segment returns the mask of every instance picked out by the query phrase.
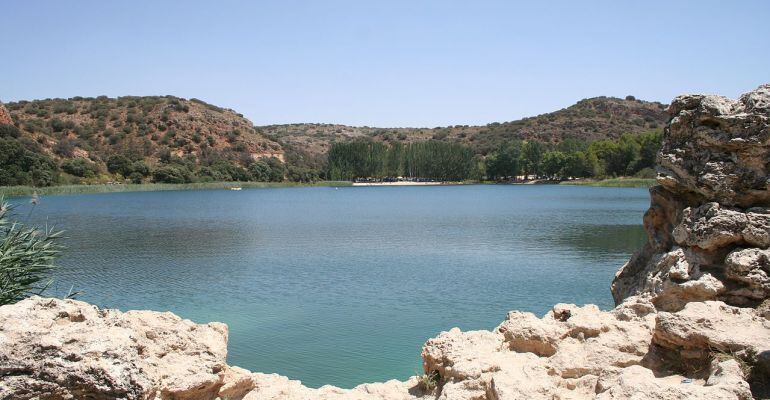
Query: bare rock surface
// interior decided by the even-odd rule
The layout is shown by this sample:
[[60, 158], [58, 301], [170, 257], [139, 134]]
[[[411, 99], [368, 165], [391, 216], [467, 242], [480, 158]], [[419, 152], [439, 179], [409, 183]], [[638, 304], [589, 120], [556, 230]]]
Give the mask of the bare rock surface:
[[226, 325], [219, 323], [200, 325], [182, 319], [173, 314], [148, 311], [131, 311], [101, 310], [84, 302], [34, 297], [0, 309], [0, 398], [24, 399], [29, 398], [77, 399], [82, 398], [124, 398], [128, 399], [165, 398], [205, 399], [217, 393], [223, 382], [228, 331]]
[[617, 306], [606, 312], [593, 305], [556, 304], [544, 317], [513, 310], [495, 330], [463, 332], [456, 327], [425, 342], [422, 352], [424, 375], [404, 381], [364, 384], [348, 390], [330, 386], [312, 389], [281, 375], [253, 373], [226, 363], [227, 326], [217, 323], [198, 325], [167, 312], [102, 310], [83, 302], [35, 297], [0, 308], [0, 399], [75, 399], [234, 400], [325, 399], [399, 400], [416, 399], [459, 400], [548, 399], [745, 399], [770, 397], [770, 196], [768, 174], [770, 167], [770, 86], [765, 85], [735, 101], [720, 96], [690, 95], [677, 97], [668, 109], [672, 116], [659, 157], [659, 186], [651, 188], [651, 205], [643, 220], [649, 241], [617, 273], [611, 287]]
[[0, 104], [0, 124], [7, 124], [12, 125], [14, 124], [10, 114], [6, 108], [1, 102]]

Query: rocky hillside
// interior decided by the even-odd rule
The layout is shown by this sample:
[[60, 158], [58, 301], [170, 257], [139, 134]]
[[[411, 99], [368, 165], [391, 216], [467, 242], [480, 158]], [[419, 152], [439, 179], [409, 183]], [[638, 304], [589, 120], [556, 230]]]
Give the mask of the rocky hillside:
[[489, 124], [482, 126], [459, 125], [447, 127], [425, 128], [389, 128], [357, 127], [329, 124], [296, 124], [261, 126], [259, 130], [311, 162], [318, 162], [328, 150], [332, 142], [368, 138], [379, 141], [403, 141], [407, 142], [432, 139], [446, 140], [466, 144], [479, 154], [486, 155], [512, 139], [534, 140], [555, 144], [569, 138], [590, 141], [602, 139], [616, 139], [626, 133], [640, 133], [662, 128], [667, 120], [664, 104], [642, 101], [629, 96], [625, 99], [606, 97], [598, 97], [583, 100], [565, 109], [515, 121]]
[[105, 161], [113, 154], [123, 154], [133, 159], [142, 159], [152, 164], [169, 155], [190, 159], [199, 164], [213, 158], [223, 158], [243, 166], [247, 165], [249, 161], [263, 157], [274, 157], [283, 158], [283, 150], [279, 144], [256, 131], [251, 122], [232, 110], [220, 108], [196, 99], [188, 100], [171, 96], [124, 97], [112, 98], [102, 96], [95, 98], [54, 99], [13, 102], [5, 105], [15, 126], [21, 130], [21, 140], [30, 143], [31, 147], [57, 161], [64, 159], [81, 158], [94, 162], [105, 170]]
[[716, 96], [687, 95], [676, 98], [669, 109], [673, 117], [666, 131], [660, 155], [659, 185], [651, 190], [651, 206], [643, 219], [649, 242], [617, 274], [611, 289], [618, 304], [612, 311], [601, 311], [594, 305], [558, 304], [541, 319], [530, 313], [514, 311], [493, 331], [460, 331], [457, 327], [428, 340], [422, 350], [424, 375], [407, 380], [364, 385], [348, 390], [327, 386], [315, 390], [281, 376], [253, 373], [225, 364], [227, 329], [222, 323], [198, 325], [165, 312], [100, 310], [81, 301], [33, 298], [0, 308], [0, 398], [26, 399], [41, 398], [212, 399], [391, 399], [490, 400], [513, 399], [735, 399], [766, 398], [770, 393], [770, 160], [770, 84], [734, 100]]

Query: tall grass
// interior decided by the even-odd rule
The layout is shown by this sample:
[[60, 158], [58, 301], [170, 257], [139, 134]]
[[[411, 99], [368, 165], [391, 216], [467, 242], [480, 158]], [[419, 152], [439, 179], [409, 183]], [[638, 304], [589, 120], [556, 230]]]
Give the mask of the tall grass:
[[14, 303], [30, 295], [40, 294], [48, 288], [51, 282], [50, 273], [56, 267], [54, 263], [61, 253], [62, 248], [58, 242], [62, 233], [47, 227], [43, 230], [21, 224], [12, 213], [12, 208], [0, 195], [0, 305]]
[[14, 186], [0, 187], [0, 196], [27, 196], [36, 193], [40, 195], [78, 194], [93, 193], [129, 192], [146, 191], [198, 190], [228, 189], [233, 187], [250, 188], [274, 188], [320, 186], [350, 186], [352, 182], [340, 181], [320, 181], [312, 183], [278, 182], [215, 182], [176, 184], [151, 183], [145, 184], [122, 184], [72, 185], [53, 186], [47, 187]]
[[640, 178], [609, 178], [611, 179], [597, 180], [584, 180], [564, 181], [559, 184], [566, 185], [590, 186], [605, 187], [634, 188], [648, 188], [655, 185], [656, 179]]

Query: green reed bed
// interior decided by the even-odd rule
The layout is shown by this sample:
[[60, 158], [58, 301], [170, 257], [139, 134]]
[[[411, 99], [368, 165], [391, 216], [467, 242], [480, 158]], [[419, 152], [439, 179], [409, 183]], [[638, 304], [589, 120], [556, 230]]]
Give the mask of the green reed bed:
[[609, 178], [611, 179], [597, 180], [584, 180], [564, 181], [559, 184], [566, 185], [597, 186], [598, 187], [619, 187], [623, 188], [636, 187], [644, 188], [653, 186], [655, 183], [655, 179], [641, 178]]

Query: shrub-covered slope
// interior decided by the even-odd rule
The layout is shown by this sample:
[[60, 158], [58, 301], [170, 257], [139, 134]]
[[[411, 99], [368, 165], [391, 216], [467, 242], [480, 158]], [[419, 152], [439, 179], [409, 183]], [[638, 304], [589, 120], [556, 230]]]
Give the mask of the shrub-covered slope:
[[262, 126], [257, 128], [269, 137], [281, 142], [289, 153], [299, 161], [312, 165], [321, 163], [333, 142], [370, 138], [376, 141], [395, 141], [408, 142], [432, 139], [445, 140], [467, 144], [476, 153], [485, 156], [514, 139], [539, 141], [550, 144], [557, 144], [567, 139], [576, 139], [588, 142], [601, 139], [618, 139], [621, 135], [629, 133], [633, 134], [662, 129], [668, 118], [663, 104], [638, 100], [629, 95], [626, 99], [607, 97], [599, 97], [582, 100], [567, 108], [553, 112], [509, 122], [491, 123], [484, 126], [457, 125], [448, 127], [424, 128], [393, 128], [355, 127], [333, 124], [294, 124]]
[[[218, 170], [248, 167], [256, 160], [274, 157], [283, 160], [283, 150], [279, 144], [256, 131], [252, 123], [234, 111], [217, 107], [195, 99], [188, 100], [171, 96], [124, 97], [112, 98], [102, 96], [95, 98], [50, 99], [9, 103], [5, 105], [16, 130], [6, 126], [1, 135], [5, 141], [14, 140], [16, 144], [4, 143], [19, 152], [27, 151], [61, 166], [62, 171], [74, 177], [95, 179], [98, 175], [119, 173], [127, 178], [131, 175], [136, 179], [147, 179], [152, 176], [164, 181], [175, 181], [169, 174], [198, 174], [215, 179], [223, 179]], [[46, 184], [36, 180], [25, 184]], [[190, 180], [182, 175], [181, 180]]]

